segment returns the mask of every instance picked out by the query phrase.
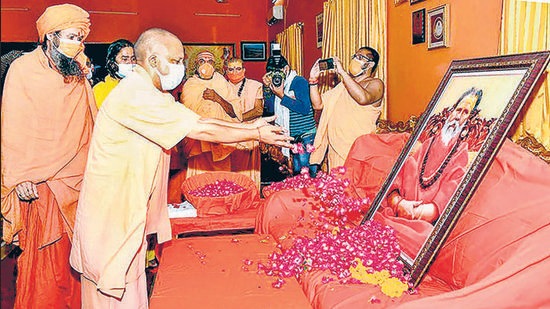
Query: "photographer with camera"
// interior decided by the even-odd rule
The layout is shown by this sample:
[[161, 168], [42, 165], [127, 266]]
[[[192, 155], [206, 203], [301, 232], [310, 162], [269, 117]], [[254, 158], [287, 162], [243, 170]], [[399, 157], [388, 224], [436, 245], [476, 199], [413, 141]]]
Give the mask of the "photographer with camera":
[[[328, 169], [343, 165], [353, 143], [359, 136], [376, 131], [376, 123], [381, 113], [384, 90], [384, 82], [374, 76], [379, 60], [379, 53], [371, 47], [360, 47], [353, 56], [347, 71], [345, 71], [338, 57], [317, 60], [310, 71], [309, 84], [310, 95], [313, 108], [322, 112], [318, 128], [318, 133], [314, 142], [315, 149], [310, 158], [310, 164], [321, 164], [326, 154], [328, 159]], [[336, 72], [342, 80], [337, 86], [321, 95], [318, 86], [320, 71]]]
[[[278, 52], [269, 58], [266, 67], [267, 72], [262, 78], [264, 85], [264, 107], [267, 114], [273, 114], [277, 115], [275, 122], [280, 126], [286, 129], [294, 139], [294, 146], [292, 150], [292, 156], [293, 170], [294, 174], [298, 173], [304, 168], [308, 168], [309, 172], [312, 177], [316, 176], [317, 166], [309, 166], [310, 155], [313, 149], [313, 142], [315, 138], [316, 128], [313, 111], [309, 95], [308, 84], [305, 78], [297, 75], [296, 71], [291, 70], [287, 60]], [[289, 149], [282, 148], [284, 156], [290, 157]]]

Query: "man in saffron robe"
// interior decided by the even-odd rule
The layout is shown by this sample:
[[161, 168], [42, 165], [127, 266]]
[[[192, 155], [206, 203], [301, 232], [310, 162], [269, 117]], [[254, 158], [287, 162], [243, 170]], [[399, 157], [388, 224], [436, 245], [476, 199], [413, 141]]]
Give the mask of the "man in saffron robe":
[[318, 78], [320, 74], [319, 61], [315, 63], [311, 70], [309, 79], [310, 87], [310, 97], [314, 109], [322, 111], [317, 133], [314, 143], [315, 149], [311, 155], [310, 164], [321, 164], [327, 154], [329, 170], [343, 165], [353, 143], [359, 136], [374, 132], [376, 128], [376, 123], [381, 112], [384, 87], [382, 80], [374, 77], [379, 59], [377, 51], [369, 47], [361, 47], [354, 54], [347, 73], [338, 58], [332, 58], [335, 65], [334, 70], [341, 76], [342, 80], [336, 87], [320, 95], [318, 85]]
[[375, 218], [381, 219], [384, 223], [394, 227], [398, 235], [402, 249], [409, 257], [414, 258], [433, 228], [433, 224], [443, 212], [466, 172], [468, 165], [468, 146], [463, 135], [463, 128], [467, 125], [469, 118], [477, 108], [482, 97], [482, 90], [472, 87], [459, 98], [440, 132], [422, 143], [418, 150], [408, 157], [389, 190], [384, 203], [376, 214]]
[[249, 125], [202, 118], [184, 106], [177, 103], [169, 92], [180, 84], [185, 73], [183, 48], [179, 39], [171, 33], [165, 30], [154, 28], [143, 32], [135, 44], [137, 67], [112, 90], [99, 111], [93, 136], [76, 218], [74, 239], [70, 259], [71, 265], [81, 274], [83, 308], [148, 308], [145, 268], [146, 235], [156, 233], [158, 242], [161, 243], [171, 239], [170, 225], [167, 208], [167, 184], [169, 168], [169, 149], [185, 137], [219, 143], [229, 143], [260, 139], [264, 142], [285, 147], [289, 147], [290, 136], [283, 134], [283, 129], [267, 124], [274, 118], [262, 118]]
[[[186, 81], [182, 89], [182, 93], [180, 99], [181, 103], [196, 113], [203, 117], [218, 119], [236, 123], [241, 122], [242, 118], [241, 101], [236, 92], [227, 80], [219, 73], [215, 71], [215, 59], [214, 54], [206, 50], [197, 54], [196, 58], [194, 62], [195, 68], [195, 74]], [[231, 155], [239, 146], [235, 144], [231, 145], [227, 144], [212, 143], [207, 141], [197, 141], [189, 138], [184, 140], [184, 154], [188, 159], [186, 177], [189, 177], [211, 171], [231, 171], [231, 166], [232, 162]]]
[[80, 308], [80, 286], [78, 274], [71, 269], [68, 261], [75, 218], [77, 201], [84, 172], [95, 115], [97, 111], [91, 87], [87, 81], [82, 42], [89, 33], [89, 13], [74, 5], [65, 4], [48, 7], [36, 22], [40, 45], [33, 51], [20, 57], [12, 63], [7, 75], [3, 97], [1, 126], [2, 168], [1, 208], [3, 218], [3, 239], [8, 243], [18, 241], [22, 251], [18, 261], [15, 308]]
[[[237, 58], [231, 58], [228, 62], [226, 75], [230, 84], [241, 100], [241, 109], [243, 113], [242, 120], [249, 121], [262, 116], [263, 112], [263, 98], [262, 83], [246, 77], [246, 70], [241, 59]], [[256, 184], [260, 190], [261, 178], [260, 172], [261, 164], [261, 158], [258, 143], [253, 143], [250, 148], [241, 147], [232, 153], [231, 168], [232, 172], [238, 172], [250, 177]]]

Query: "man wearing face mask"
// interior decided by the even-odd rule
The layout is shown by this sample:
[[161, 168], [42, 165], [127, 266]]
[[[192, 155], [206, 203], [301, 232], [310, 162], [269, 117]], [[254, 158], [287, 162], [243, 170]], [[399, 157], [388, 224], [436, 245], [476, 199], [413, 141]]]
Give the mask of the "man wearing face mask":
[[231, 143], [255, 140], [288, 148], [291, 138], [283, 133], [281, 128], [268, 124], [274, 118], [261, 118], [250, 124], [228, 122], [216, 119], [203, 118], [176, 101], [169, 92], [180, 84], [185, 74], [183, 45], [176, 36], [165, 30], [154, 28], [143, 32], [135, 44], [137, 64], [132, 74], [122, 80], [106, 99], [98, 114], [77, 211], [74, 237], [70, 260], [72, 267], [82, 274], [82, 303], [84, 308], [148, 308], [145, 266], [146, 235], [156, 233], [158, 242], [162, 243], [171, 239], [171, 231], [167, 208], [167, 186], [169, 170], [169, 149], [185, 137], [219, 143]]
[[97, 106], [99, 109], [107, 96], [115, 86], [117, 86], [120, 81], [132, 72], [136, 64], [136, 59], [134, 53], [134, 48], [132, 42], [124, 39], [119, 39], [109, 45], [106, 58], [106, 68], [108, 73], [104, 81], [100, 82], [93, 87], [94, 94]]
[[[241, 100], [241, 109], [243, 112], [243, 121], [249, 121], [262, 116], [263, 110], [263, 100], [262, 83], [252, 79], [245, 77], [246, 71], [243, 62], [240, 58], [232, 58], [228, 60], [226, 76], [228, 80], [236, 93]], [[261, 166], [259, 146], [256, 142], [251, 149], [240, 149], [233, 152], [232, 157], [232, 171], [241, 173], [250, 177], [256, 184], [260, 190], [261, 179], [260, 170]]]
[[334, 88], [320, 95], [318, 85], [318, 79], [321, 72], [319, 66], [319, 59], [312, 67], [309, 80], [311, 101], [314, 109], [322, 111], [317, 134], [314, 144], [315, 149], [310, 158], [310, 164], [320, 164], [327, 155], [329, 169], [339, 166], [343, 166], [352, 145], [356, 138], [362, 135], [376, 131], [376, 122], [381, 112], [384, 89], [384, 85], [382, 81], [374, 76], [379, 60], [379, 54], [371, 47], [360, 47], [353, 56], [347, 72], [344, 69], [339, 59], [334, 56], [334, 70], [341, 78], [341, 82]]
[[[237, 123], [242, 121], [241, 100], [232, 86], [223, 76], [215, 70], [215, 57], [212, 52], [205, 50], [197, 54], [194, 61], [195, 69], [195, 74], [185, 82], [180, 99], [181, 103], [202, 117], [213, 118]], [[232, 171], [232, 153], [239, 148], [251, 148], [252, 143], [228, 144], [211, 143], [207, 141], [198, 141], [188, 138], [183, 141], [183, 152], [188, 159], [186, 175], [187, 178], [209, 171]]]
[[[298, 76], [295, 70], [291, 70], [287, 60], [282, 55], [276, 55], [269, 58], [267, 62], [266, 69], [267, 73], [262, 78], [266, 89], [265, 98], [265, 106], [268, 113], [277, 115], [276, 123], [288, 130], [296, 142], [292, 150], [292, 156], [293, 170], [294, 174], [301, 172], [302, 168], [308, 168], [311, 176], [315, 176], [317, 167], [309, 164], [309, 160], [313, 142], [315, 138], [316, 130], [314, 117], [308, 89], [307, 81], [302, 76]], [[289, 158], [291, 152], [287, 149], [283, 149], [283, 154]]]
[[2, 127], [1, 144], [2, 150], [1, 193], [3, 224], [3, 238], [7, 243], [18, 242], [22, 252], [17, 261], [18, 272], [16, 284], [15, 308], [80, 308], [80, 285], [77, 273], [70, 268], [69, 257], [78, 197], [83, 177], [96, 108], [91, 87], [86, 78], [86, 57], [83, 53], [83, 42], [89, 32], [89, 13], [74, 5], [64, 4], [48, 7], [36, 22], [40, 45], [32, 52], [22, 55], [11, 64], [6, 80], [2, 104]]

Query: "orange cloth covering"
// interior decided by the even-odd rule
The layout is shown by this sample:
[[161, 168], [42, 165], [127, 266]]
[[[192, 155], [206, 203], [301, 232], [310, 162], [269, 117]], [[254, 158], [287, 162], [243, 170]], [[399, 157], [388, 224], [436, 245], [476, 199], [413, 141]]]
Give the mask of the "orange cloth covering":
[[[187, 80], [182, 89], [180, 100], [184, 105], [201, 116], [207, 118], [214, 118], [234, 122], [240, 122], [242, 115], [240, 99], [228, 81], [220, 74], [216, 72], [210, 80], [204, 80], [194, 76]], [[203, 141], [198, 141], [191, 139], [184, 139], [184, 153], [188, 156], [187, 176], [188, 178], [195, 175], [210, 171], [231, 171], [231, 154], [236, 148], [236, 144], [226, 144], [214, 143]], [[215, 90], [222, 97], [232, 105], [237, 118], [231, 118], [218, 103], [209, 100], [203, 99], [203, 93], [207, 88]], [[248, 143], [240, 143], [245, 145]]]
[[[461, 143], [438, 179], [432, 186], [422, 189], [419, 182], [419, 177], [423, 160], [428, 155], [424, 174], [426, 178], [436, 174], [437, 170], [441, 166], [453, 147], [454, 143], [445, 146], [439, 137], [435, 136], [426, 140], [416, 152], [407, 158], [388, 192], [395, 190], [405, 199], [415, 201], [423, 201], [423, 203], [434, 203], [441, 215], [464, 176], [468, 163], [468, 148], [467, 143]], [[433, 225], [429, 222], [422, 220], [413, 220], [397, 217], [395, 213], [384, 200], [375, 217], [395, 229], [401, 242], [401, 248], [410, 258], [414, 259], [425, 241], [433, 230]], [[433, 141], [433, 147], [429, 146]], [[431, 152], [427, 153], [431, 147]]]
[[[494, 308], [540, 308], [550, 306], [550, 297], [545, 288], [550, 285], [550, 278], [546, 275], [550, 269], [550, 247], [544, 245], [550, 237], [550, 221], [547, 216], [540, 216], [550, 211], [550, 167], [527, 151], [507, 140], [496, 156], [494, 161], [457, 223], [419, 287], [417, 295], [406, 295], [397, 299], [391, 299], [381, 294], [378, 288], [368, 285], [342, 285], [332, 282], [326, 285], [321, 282], [322, 272], [310, 272], [302, 281], [303, 289], [315, 308], [361, 308], [369, 306], [373, 295], [381, 302], [380, 307], [419, 308], [478, 308], [488, 306]], [[353, 175], [352, 182], [358, 193], [363, 196], [372, 195], [391, 169], [404, 143], [394, 140], [408, 135], [395, 135], [366, 135], [359, 138], [350, 151], [346, 165]], [[306, 218], [308, 210], [297, 191], [284, 191], [273, 194], [266, 202], [265, 209], [260, 210], [258, 226], [267, 230], [276, 237], [285, 235], [303, 209]]]
[[[46, 34], [70, 28], [79, 28], [83, 33], [83, 42], [90, 32], [90, 26], [89, 13], [77, 6], [72, 4], [62, 4], [60, 5], [55, 5], [48, 7], [42, 15], [38, 19], [36, 23], [40, 43], [44, 42], [44, 38]], [[86, 63], [87, 58], [83, 51], [74, 58], [79, 62], [81, 68], [87, 68]]]
[[229, 231], [234, 230], [240, 230], [253, 229], [255, 225], [255, 222], [259, 206], [261, 202], [258, 202], [249, 209], [238, 210], [232, 213], [221, 215], [206, 215], [201, 217], [187, 218], [174, 218], [170, 219], [173, 237], [176, 238], [181, 234], [197, 232]]
[[[271, 285], [277, 278], [256, 274], [257, 260], [266, 261], [269, 254], [276, 250], [276, 242], [271, 238], [254, 234], [247, 235], [233, 235], [210, 237], [199, 237], [179, 239], [166, 244], [163, 250], [150, 303], [150, 309], [188, 308], [215, 309], [219, 308], [230, 309], [255, 309], [259, 308], [286, 309], [311, 308], [300, 287], [294, 278], [285, 279], [286, 283], [278, 290]], [[242, 269], [245, 258], [255, 262], [249, 267], [249, 272]]]
[[[63, 239], [72, 237], [78, 196], [86, 162], [93, 122], [96, 110], [91, 87], [86, 81], [65, 83], [62, 75], [50, 67], [48, 59], [40, 47], [30, 53], [22, 56], [13, 62], [7, 75], [2, 103], [1, 141], [2, 149], [2, 169], [1, 208], [3, 219], [3, 239], [9, 244], [19, 235], [20, 245], [24, 252], [34, 258], [21, 260], [19, 264], [18, 296], [27, 295], [29, 303], [33, 301], [30, 296], [37, 297], [43, 296], [36, 287], [56, 286], [62, 289], [63, 281], [54, 286], [55, 278], [69, 278], [71, 269], [67, 265], [67, 259], [61, 254], [70, 244]], [[18, 199], [15, 187], [24, 181], [31, 181], [41, 188], [40, 199], [32, 203], [31, 207]], [[32, 277], [34, 264], [45, 263], [43, 259], [57, 265], [64, 264], [66, 269], [60, 268], [48, 278], [44, 276]], [[53, 261], [48, 252], [60, 252]], [[26, 220], [30, 216], [37, 219], [30, 224]], [[54, 198], [49, 199], [50, 190]], [[64, 293], [71, 293], [68, 288]], [[49, 297], [56, 298], [52, 293]]]
[[[261, 156], [258, 142], [249, 143], [252, 148], [251, 150], [247, 149], [236, 149], [231, 155], [232, 158], [231, 163], [231, 171], [240, 173], [250, 177], [256, 184], [259, 190], [261, 186]], [[243, 114], [253, 109], [256, 99], [263, 99], [262, 84], [258, 81], [246, 78], [246, 81], [241, 94], [241, 104], [240, 108]], [[242, 81], [235, 85], [235, 84], [228, 82], [233, 88], [234, 92], [238, 94], [238, 90], [242, 84]]]
[[363, 106], [358, 104], [350, 95], [342, 82], [334, 88], [328, 91], [322, 95], [323, 108], [314, 143], [315, 151], [311, 154], [310, 161], [311, 164], [320, 164], [327, 155], [329, 169], [343, 165], [348, 155], [350, 149], [355, 140], [362, 135], [375, 132], [376, 128], [376, 122], [382, 110], [382, 106], [376, 107], [369, 105]]
[[[185, 107], [175, 102], [171, 95], [160, 91], [154, 87], [150, 77], [144, 69], [137, 66], [132, 74], [122, 80], [106, 99], [99, 112], [90, 149], [90, 153], [78, 206], [74, 240], [70, 259], [71, 265], [88, 279], [94, 282], [101, 293], [119, 298], [125, 293], [126, 284], [137, 280], [145, 271], [144, 267], [136, 266], [143, 257], [137, 255], [143, 243], [146, 234], [157, 233], [157, 241], [161, 243], [171, 238], [166, 199], [169, 162], [168, 150], [188, 134], [200, 117]], [[87, 305], [87, 300], [83, 298], [83, 304]]]

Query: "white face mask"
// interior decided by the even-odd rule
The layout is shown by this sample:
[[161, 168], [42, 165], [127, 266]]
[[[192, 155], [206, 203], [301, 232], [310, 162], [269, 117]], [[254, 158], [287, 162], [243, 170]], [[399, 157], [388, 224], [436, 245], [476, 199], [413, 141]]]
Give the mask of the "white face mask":
[[133, 70], [136, 65], [134, 64], [126, 64], [122, 63], [124, 64], [118, 64], [118, 68], [117, 75], [122, 78], [124, 78], [130, 74]]
[[86, 76], [87, 79], [90, 80], [91, 80], [93, 76], [93, 73], [90, 69]]
[[155, 68], [156, 72], [160, 79], [161, 84], [161, 88], [166, 91], [169, 91], [177, 87], [182, 81], [185, 75], [185, 64], [176, 64], [168, 63], [169, 71], [167, 75], [163, 75]]

